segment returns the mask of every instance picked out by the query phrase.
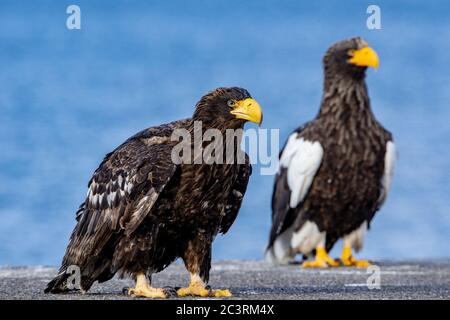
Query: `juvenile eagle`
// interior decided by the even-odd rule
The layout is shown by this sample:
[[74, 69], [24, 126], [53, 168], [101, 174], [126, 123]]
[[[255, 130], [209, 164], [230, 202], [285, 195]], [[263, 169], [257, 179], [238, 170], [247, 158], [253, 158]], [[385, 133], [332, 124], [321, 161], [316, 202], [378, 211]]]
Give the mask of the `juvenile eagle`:
[[343, 238], [344, 247], [340, 259], [344, 266], [368, 267], [369, 262], [355, 259], [352, 254], [352, 248], [359, 252], [363, 243], [363, 239], [372, 219], [385, 200], [391, 184], [396, 154], [392, 136], [375, 118], [372, 112], [365, 80], [365, 72], [368, 67], [378, 68], [378, 56], [362, 38], [353, 38], [336, 43], [328, 49], [323, 59], [324, 71], [324, 91], [319, 112], [315, 119], [299, 128], [291, 134], [280, 155], [280, 167], [275, 179], [272, 202], [272, 228], [266, 254], [267, 261], [286, 263], [298, 253], [309, 255], [315, 251], [315, 261], [304, 261], [304, 267], [319, 267], [338, 266], [337, 262], [327, 255], [337, 240]]
[[[195, 123], [201, 122], [201, 130], [216, 129], [224, 136], [227, 129], [242, 129], [246, 120], [261, 124], [262, 114], [260, 106], [245, 89], [234, 87], [230, 88], [219, 88], [203, 96], [197, 104], [192, 118], [148, 128], [136, 134], [106, 156], [89, 181], [87, 197], [80, 207], [76, 215], [77, 222], [72, 234], [58, 274], [47, 286], [45, 292], [58, 293], [71, 289], [67, 283], [69, 266], [77, 266], [81, 272], [81, 291], [86, 292], [95, 281], [102, 282], [109, 280], [117, 273], [121, 276], [131, 275], [136, 283], [135, 288], [128, 289], [128, 295], [151, 298], [166, 298], [169, 294], [168, 290], [151, 286], [151, 275], [164, 269], [180, 256], [191, 276], [190, 285], [177, 291], [178, 296], [222, 297], [231, 295], [228, 290], [211, 290], [207, 285], [211, 263], [211, 246], [216, 234], [227, 232], [238, 214], [251, 172], [251, 167], [246, 154], [241, 164], [227, 162], [209, 164], [184, 162], [180, 164], [172, 160], [172, 150], [179, 141], [172, 141], [171, 136], [175, 129], [185, 129], [194, 136]], [[235, 161], [240, 150], [240, 136], [236, 134], [236, 143], [220, 152], [230, 152]], [[194, 142], [189, 147], [195, 155]], [[206, 149], [208, 143], [199, 144]]]

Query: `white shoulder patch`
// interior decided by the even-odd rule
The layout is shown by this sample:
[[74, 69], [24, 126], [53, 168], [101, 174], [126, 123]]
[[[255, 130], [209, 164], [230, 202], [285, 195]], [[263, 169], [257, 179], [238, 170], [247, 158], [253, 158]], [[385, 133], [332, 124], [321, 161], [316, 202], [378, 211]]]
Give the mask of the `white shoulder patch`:
[[287, 181], [291, 192], [290, 203], [290, 208], [295, 208], [305, 197], [313, 181], [315, 175], [321, 163], [323, 156], [323, 149], [320, 143], [307, 141], [302, 138], [297, 138], [298, 133], [295, 133], [290, 136], [280, 159], [280, 166], [286, 168], [287, 168]]
[[392, 141], [388, 141], [386, 145], [384, 172], [381, 183], [382, 184], [382, 188], [379, 201], [379, 208], [383, 204], [389, 192], [391, 186], [392, 178], [394, 173], [396, 160], [397, 158], [397, 153], [395, 145]]

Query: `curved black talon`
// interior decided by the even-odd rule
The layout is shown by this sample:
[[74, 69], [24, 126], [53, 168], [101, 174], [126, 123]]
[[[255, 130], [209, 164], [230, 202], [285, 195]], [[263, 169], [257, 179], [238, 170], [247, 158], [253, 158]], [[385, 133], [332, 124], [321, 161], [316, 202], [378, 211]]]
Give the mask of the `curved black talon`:
[[123, 287], [122, 292], [122, 294], [127, 295], [129, 295], [129, 289], [131, 288], [127, 287]]
[[164, 287], [162, 289], [167, 298], [171, 298], [178, 297], [177, 290], [176, 288], [168, 286]]
[[213, 290], [212, 289], [210, 285], [206, 285], [205, 287], [206, 291], [207, 289], [210, 294], [211, 294]]

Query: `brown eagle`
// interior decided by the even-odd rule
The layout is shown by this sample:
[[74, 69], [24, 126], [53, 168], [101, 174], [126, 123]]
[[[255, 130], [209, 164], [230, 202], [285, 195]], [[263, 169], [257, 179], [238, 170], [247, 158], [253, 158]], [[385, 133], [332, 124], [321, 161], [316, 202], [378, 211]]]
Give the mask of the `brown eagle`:
[[[231, 159], [237, 160], [239, 152], [246, 155], [240, 165], [237, 161], [209, 164], [185, 161], [180, 163], [173, 161], [172, 150], [180, 141], [172, 141], [172, 133], [180, 129], [193, 135], [195, 123], [201, 122], [202, 133], [209, 129], [214, 129], [224, 135], [228, 129], [241, 130], [247, 120], [260, 124], [262, 120], [262, 110], [246, 89], [232, 87], [216, 89], [202, 97], [197, 104], [192, 118], [145, 129], [130, 138], [106, 156], [89, 181], [87, 196], [76, 214], [77, 222], [72, 234], [58, 274], [47, 286], [45, 292], [56, 293], [65, 292], [73, 288], [67, 284], [69, 266], [77, 266], [80, 271], [80, 290], [86, 292], [96, 280], [100, 283], [111, 279], [116, 273], [121, 276], [131, 275], [136, 283], [135, 288], [127, 289], [128, 295], [151, 298], [166, 298], [171, 290], [151, 287], [151, 275], [164, 269], [180, 256], [191, 276], [190, 285], [177, 291], [178, 296], [194, 296], [213, 297], [230, 296], [229, 290], [211, 290], [207, 285], [211, 263], [211, 247], [216, 234], [227, 232], [238, 214], [251, 172], [251, 166], [247, 156], [240, 148], [240, 135], [235, 135], [236, 143], [227, 145], [221, 152], [231, 154]], [[195, 155], [194, 143], [188, 146]], [[206, 148], [209, 142], [202, 142], [200, 146]]]
[[323, 58], [324, 72], [324, 91], [319, 112], [315, 119], [299, 128], [291, 134], [280, 155], [280, 167], [275, 179], [272, 202], [272, 228], [266, 254], [267, 260], [280, 263], [290, 262], [298, 252], [307, 255], [315, 252], [315, 261], [304, 261], [304, 267], [327, 267], [339, 264], [327, 255], [336, 241], [342, 238], [344, 246], [340, 260], [346, 266], [368, 267], [369, 261], [358, 260], [352, 256], [352, 248], [358, 251], [362, 247], [364, 236], [376, 212], [382, 205], [390, 188], [396, 155], [392, 135], [376, 119], [371, 109], [367, 88], [364, 80], [367, 67], [378, 67], [379, 60], [374, 50], [361, 38], [353, 38], [336, 43], [330, 47]]

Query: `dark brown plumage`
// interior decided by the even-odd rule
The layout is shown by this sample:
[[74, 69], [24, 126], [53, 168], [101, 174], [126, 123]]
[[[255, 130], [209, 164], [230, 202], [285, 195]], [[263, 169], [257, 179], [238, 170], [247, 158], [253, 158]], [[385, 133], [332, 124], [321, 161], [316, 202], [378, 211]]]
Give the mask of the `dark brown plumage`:
[[[95, 281], [105, 282], [116, 274], [133, 276], [136, 280], [136, 288], [130, 289], [129, 294], [146, 297], [164, 297], [168, 295], [164, 290], [150, 287], [151, 274], [161, 271], [180, 256], [192, 277], [191, 286], [181, 291], [180, 295], [228, 295], [226, 291], [205, 290], [211, 264], [211, 245], [217, 233], [227, 232], [237, 216], [247, 185], [251, 170], [247, 155], [245, 164], [174, 164], [171, 155], [172, 149], [179, 142], [171, 140], [172, 132], [177, 129], [185, 129], [192, 134], [194, 130], [194, 121], [202, 121], [203, 132], [213, 128], [223, 133], [228, 129], [242, 129], [247, 120], [261, 122], [254, 116], [261, 115], [259, 106], [244, 88], [219, 88], [200, 98], [192, 118], [162, 125], [144, 130], [129, 139], [106, 157], [95, 172], [89, 183], [87, 196], [77, 213], [77, 223], [73, 232], [58, 276], [48, 284], [46, 291], [54, 293], [68, 291], [66, 269], [73, 264], [81, 269], [81, 289], [86, 292]], [[236, 157], [241, 147], [237, 140], [231, 153]], [[194, 154], [194, 143], [189, 146]], [[245, 115], [252, 112], [253, 116]]]
[[309, 254], [317, 250], [315, 262], [306, 262], [304, 266], [322, 267], [338, 265], [326, 254], [339, 238], [344, 238], [344, 251], [341, 259], [345, 265], [368, 266], [367, 262], [357, 260], [352, 257], [350, 246], [357, 250], [361, 248], [365, 230], [384, 200], [389, 187], [395, 156], [395, 150], [391, 133], [384, 129], [373, 115], [364, 78], [367, 66], [377, 67], [378, 59], [374, 51], [360, 37], [338, 42], [329, 49], [323, 59], [325, 79], [323, 96], [320, 110], [315, 119], [294, 131], [291, 135], [280, 156], [280, 170], [276, 176], [272, 202], [273, 222], [266, 256], [270, 261], [286, 262], [294, 257], [296, 253]]

